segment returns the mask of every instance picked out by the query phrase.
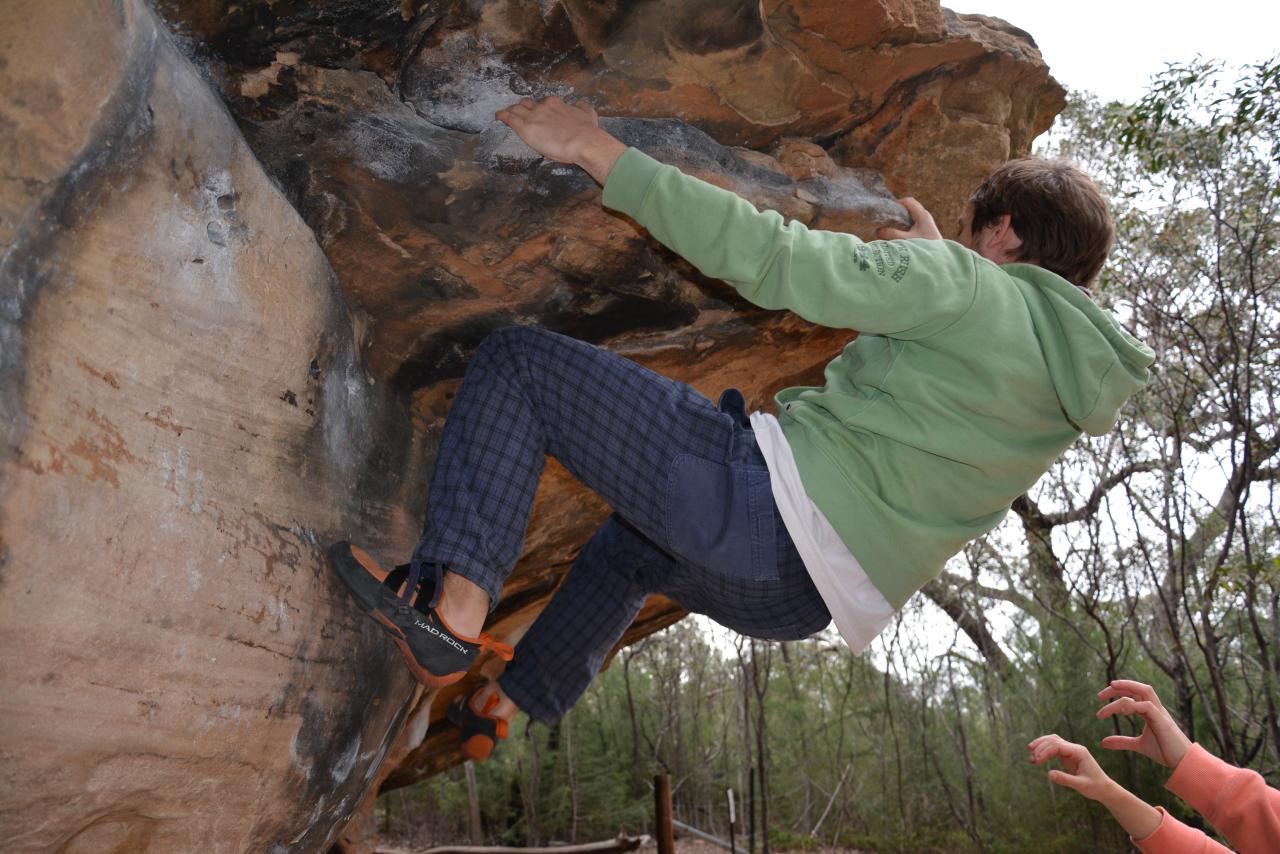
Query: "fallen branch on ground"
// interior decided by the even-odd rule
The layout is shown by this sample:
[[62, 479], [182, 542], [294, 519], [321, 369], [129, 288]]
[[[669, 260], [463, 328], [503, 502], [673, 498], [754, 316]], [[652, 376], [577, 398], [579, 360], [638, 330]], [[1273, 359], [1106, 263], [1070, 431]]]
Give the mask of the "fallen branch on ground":
[[[636, 837], [619, 837], [615, 839], [591, 843], [545, 847], [475, 846], [443, 846], [428, 849], [421, 854], [597, 854], [597, 852], [622, 852], [635, 850], [649, 841], [647, 834]], [[379, 848], [376, 854], [411, 854], [397, 849]]]

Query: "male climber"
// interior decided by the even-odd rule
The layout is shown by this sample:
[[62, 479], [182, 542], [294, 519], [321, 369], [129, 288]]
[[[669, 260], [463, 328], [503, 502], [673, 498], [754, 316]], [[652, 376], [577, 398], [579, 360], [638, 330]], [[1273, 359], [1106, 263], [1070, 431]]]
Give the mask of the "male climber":
[[692, 388], [597, 347], [535, 327], [498, 329], [484, 340], [470, 363], [446, 423], [428, 495], [428, 526], [409, 563], [387, 574], [363, 551], [341, 542], [329, 551], [336, 572], [399, 645], [417, 678], [432, 687], [460, 680], [483, 647], [510, 659], [512, 650], [480, 633], [521, 550], [537, 483], [548, 453], [609, 502], [615, 513], [584, 546], [565, 582], [520, 642], [505, 673], [450, 708], [470, 757], [486, 757], [517, 709], [551, 725], [577, 701], [650, 593], [658, 592], [745, 635], [778, 640], [804, 639], [833, 621], [853, 652], [865, 648], [910, 595], [938, 575], [947, 559], [993, 527], [1079, 435], [1107, 433], [1127, 397], [1145, 384], [1154, 355], [1093, 302], [1087, 290], [1108, 254], [1114, 231], [1106, 202], [1088, 176], [1064, 163], [1025, 158], [1000, 167], [972, 194], [956, 242], [944, 240], [925, 209], [906, 199], [916, 222], [909, 231], [881, 230], [888, 239], [865, 243], [848, 234], [811, 230], [629, 148], [600, 128], [594, 109], [529, 98], [497, 113], [533, 150], [552, 160], [579, 165], [603, 186], [603, 204], [633, 218], [657, 240], [764, 309], [788, 309], [814, 323], [860, 333], [825, 369], [825, 386], [788, 388], [776, 395], [777, 413], [746, 412], [740, 391], [728, 389], [716, 405]]

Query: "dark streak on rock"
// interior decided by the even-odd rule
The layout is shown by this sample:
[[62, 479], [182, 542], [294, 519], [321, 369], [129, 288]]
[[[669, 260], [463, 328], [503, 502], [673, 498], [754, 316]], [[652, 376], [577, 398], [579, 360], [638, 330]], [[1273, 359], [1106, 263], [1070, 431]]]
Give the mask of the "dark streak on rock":
[[461, 277], [439, 267], [433, 267], [423, 272], [416, 283], [417, 295], [431, 301], [440, 301], [454, 299], [476, 299], [479, 295], [478, 291]]
[[[274, 850], [273, 846], [282, 845], [289, 851], [324, 851], [331, 835], [363, 795], [370, 766], [382, 762], [388, 734], [398, 732], [408, 710], [412, 691], [399, 698], [388, 697], [387, 685], [407, 685], [406, 680], [393, 678], [393, 674], [404, 671], [399, 656], [388, 650], [373, 622], [362, 619], [355, 645], [356, 654], [331, 664], [341, 674], [342, 691], [335, 694], [299, 688], [310, 683], [306, 643], [291, 656], [294, 662], [291, 678], [266, 714], [271, 718], [294, 713], [300, 720], [293, 750], [301, 767], [291, 780], [301, 801], [319, 807], [319, 814], [313, 822], [310, 810], [264, 824], [247, 850]], [[361, 740], [354, 758], [349, 752], [357, 735]], [[384, 650], [382, 655], [367, 655], [371, 650]], [[376, 702], [375, 698], [392, 699], [391, 703]]]
[[114, 189], [113, 181], [131, 173], [147, 151], [154, 125], [147, 102], [151, 93], [161, 35], [150, 15], [135, 18], [139, 31], [133, 41], [134, 51], [120, 81], [101, 110], [90, 140], [35, 208], [23, 216], [0, 263], [0, 446], [0, 456], [16, 446], [25, 421], [21, 400], [25, 376], [25, 352], [22, 329], [28, 308], [50, 273], [49, 259], [57, 254], [57, 244], [81, 222], [93, 215]]
[[277, 51], [299, 52], [307, 63], [329, 67], [351, 67], [358, 64], [360, 54], [374, 52], [397, 43], [407, 26], [401, 17], [399, 0], [320, 0], [302, 3], [280, 3], [257, 0], [226, 5], [224, 13], [211, 20], [201, 18], [203, 8], [178, 0], [159, 0], [160, 10], [174, 25], [186, 29], [202, 29], [201, 35], [220, 59], [243, 68], [255, 68], [270, 65]]
[[246, 639], [234, 636], [233, 634], [228, 634], [224, 637], [229, 641], [248, 647], [262, 650], [291, 661], [295, 659], [295, 655], [290, 652], [283, 652], [263, 644]]
[[420, 340], [413, 355], [405, 360], [390, 381], [398, 389], [410, 390], [432, 384], [442, 379], [455, 378], [461, 376], [469, 359], [484, 338], [495, 329], [515, 324], [519, 315], [519, 308], [509, 311], [500, 311], [470, 317], [451, 327], [435, 330]]
[[403, 362], [390, 381], [395, 388], [408, 391], [462, 376], [467, 364], [482, 340], [491, 332], [504, 326], [534, 324], [595, 344], [627, 331], [664, 331], [682, 327], [696, 320], [698, 309], [671, 292], [654, 293], [603, 291], [586, 288], [564, 289], [553, 298], [468, 318], [455, 326], [433, 330], [418, 342], [414, 353]]
[[712, 54], [758, 43], [765, 33], [759, 5], [738, 0], [703, 0], [689, 4], [683, 8], [670, 36], [679, 47], [690, 52], [702, 54]]

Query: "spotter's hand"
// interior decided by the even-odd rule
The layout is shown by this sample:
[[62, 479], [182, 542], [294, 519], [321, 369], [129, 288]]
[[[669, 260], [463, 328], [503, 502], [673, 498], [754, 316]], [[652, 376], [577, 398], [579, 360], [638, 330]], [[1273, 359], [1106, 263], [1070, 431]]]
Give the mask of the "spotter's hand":
[[1176, 768], [1191, 747], [1191, 742], [1178, 726], [1163, 705], [1154, 689], [1150, 685], [1132, 680], [1113, 680], [1098, 695], [1100, 700], [1112, 700], [1095, 714], [1101, 719], [1117, 715], [1135, 715], [1140, 717], [1145, 725], [1142, 733], [1137, 737], [1115, 735], [1104, 738], [1100, 744], [1106, 749], [1138, 751], [1168, 768]]
[[1058, 759], [1062, 765], [1062, 770], [1051, 770], [1047, 776], [1051, 782], [1074, 789], [1090, 799], [1101, 800], [1107, 796], [1113, 784], [1085, 747], [1069, 742], [1054, 734], [1038, 737], [1027, 746], [1031, 752], [1030, 761], [1035, 764], [1043, 764], [1052, 759]]

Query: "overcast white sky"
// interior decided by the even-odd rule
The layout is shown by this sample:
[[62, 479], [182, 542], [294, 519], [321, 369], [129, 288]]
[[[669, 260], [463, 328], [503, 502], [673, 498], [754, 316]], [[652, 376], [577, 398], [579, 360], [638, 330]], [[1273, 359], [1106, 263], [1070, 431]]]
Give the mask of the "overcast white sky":
[[976, 12], [1004, 19], [1033, 35], [1055, 78], [1069, 89], [1091, 90], [1104, 99], [1134, 101], [1144, 93], [1147, 81], [1170, 61], [1184, 62], [1200, 55], [1225, 59], [1229, 65], [1252, 64], [1280, 51], [1280, 4], [1274, 0], [1236, 0], [1155, 2], [1148, 0], [945, 0], [942, 4], [959, 12]]

